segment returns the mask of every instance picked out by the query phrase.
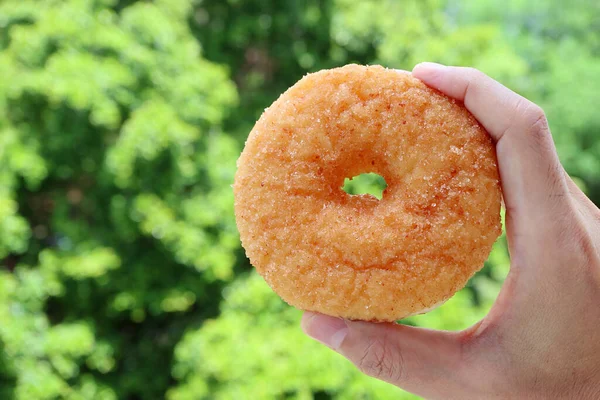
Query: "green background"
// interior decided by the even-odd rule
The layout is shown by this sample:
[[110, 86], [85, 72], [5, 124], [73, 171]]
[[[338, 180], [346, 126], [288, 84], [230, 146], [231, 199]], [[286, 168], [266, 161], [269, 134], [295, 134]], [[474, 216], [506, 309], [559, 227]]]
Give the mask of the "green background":
[[[344, 359], [302, 335], [299, 325], [300, 312], [284, 304], [253, 271], [241, 249], [233, 215], [232, 184], [236, 161], [247, 135], [264, 108], [307, 72], [351, 63], [375, 63], [409, 70], [420, 60], [477, 67], [545, 108], [563, 164], [595, 202], [600, 204], [600, 3], [593, 0], [490, 0], [285, 0], [154, 0], [0, 0], [0, 399], [171, 399], [401, 399], [414, 397], [361, 374]], [[510, 265], [504, 237], [500, 238], [483, 270], [458, 294], [438, 310], [405, 321], [416, 325], [447, 329], [464, 329], [486, 314]], [[365, 190], [371, 183], [353, 183], [355, 190]]]

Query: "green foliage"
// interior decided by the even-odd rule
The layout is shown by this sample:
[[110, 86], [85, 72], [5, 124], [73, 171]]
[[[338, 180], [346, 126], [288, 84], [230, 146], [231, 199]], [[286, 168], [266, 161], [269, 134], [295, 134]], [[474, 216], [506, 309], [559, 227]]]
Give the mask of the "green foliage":
[[387, 186], [385, 179], [382, 176], [375, 173], [364, 173], [351, 178], [345, 178], [343, 187], [342, 187], [345, 192], [352, 195], [361, 194], [369, 194], [374, 196], [380, 200], [383, 196], [383, 192]]
[[[237, 156], [254, 121], [277, 96], [307, 72], [354, 62], [408, 69], [424, 60], [477, 67], [542, 105], [547, 112], [563, 162], [596, 202], [600, 203], [600, 143], [596, 139], [600, 126], [597, 85], [600, 81], [600, 7], [585, 0], [572, 0], [566, 9], [559, 0], [529, 1], [365, 0], [286, 0], [3, 0], [0, 7], [0, 399], [226, 399], [317, 398], [364, 399], [415, 398], [400, 390], [362, 375], [339, 356], [302, 335], [299, 326], [300, 312], [284, 304], [251, 269], [243, 254], [234, 221], [231, 187]], [[505, 237], [499, 240], [484, 267], [463, 290], [436, 311], [406, 319], [403, 323], [442, 329], [462, 329], [481, 319], [493, 302], [510, 265]], [[360, 193], [383, 188], [382, 178], [348, 181], [347, 191]]]
[[[236, 102], [237, 93], [224, 68], [202, 58], [199, 44], [187, 25], [190, 6], [188, 1], [137, 2], [119, 9], [113, 1], [11, 1], [0, 4], [1, 45], [0, 66], [3, 77], [0, 87], [0, 205], [0, 257], [3, 261], [0, 341], [2, 348], [0, 389], [18, 399], [160, 397], [168, 385], [168, 365], [172, 350], [184, 327], [199, 319], [198, 301], [209, 315], [218, 305], [206, 298], [231, 278], [239, 243], [233, 219], [231, 184], [239, 144], [220, 133], [220, 124]], [[162, 378], [153, 376], [162, 369]]]

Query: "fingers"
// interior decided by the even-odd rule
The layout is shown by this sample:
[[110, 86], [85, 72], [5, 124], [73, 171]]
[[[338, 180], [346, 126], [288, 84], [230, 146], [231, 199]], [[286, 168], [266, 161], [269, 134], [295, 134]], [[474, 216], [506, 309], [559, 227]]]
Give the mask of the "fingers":
[[338, 352], [355, 364], [363, 373], [396, 385], [404, 389], [427, 398], [451, 398], [450, 391], [455, 391], [464, 376], [461, 360], [461, 346], [457, 334], [446, 332], [439, 332], [398, 325], [357, 321], [347, 321], [337, 318], [308, 312], [303, 315], [302, 327], [307, 334]]
[[497, 143], [505, 135], [514, 135], [521, 140], [530, 140], [532, 135], [523, 135], [525, 131], [535, 126], [535, 134], [544, 135], [548, 132], [543, 111], [539, 107], [476, 69], [461, 67], [450, 67], [432, 63], [421, 63], [414, 67], [412, 74], [426, 84], [439, 90], [445, 94], [464, 103], [467, 108], [479, 121], [486, 129]]
[[413, 75], [428, 85], [464, 103], [466, 107], [484, 127], [495, 140], [505, 204], [517, 229], [527, 230], [527, 227], [536, 227], [555, 210], [567, 192], [566, 184], [545, 116], [541, 108], [482, 73], [472, 68], [448, 67], [430, 63], [422, 63], [413, 68]]

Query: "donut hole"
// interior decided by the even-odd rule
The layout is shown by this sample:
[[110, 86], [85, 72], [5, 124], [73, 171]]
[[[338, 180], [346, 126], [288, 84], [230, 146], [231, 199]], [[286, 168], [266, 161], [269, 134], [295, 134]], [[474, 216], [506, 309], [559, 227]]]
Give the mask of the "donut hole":
[[384, 190], [386, 189], [388, 185], [383, 176], [373, 172], [368, 173], [363, 173], [350, 178], [345, 178], [344, 180], [343, 191], [350, 195], [361, 195], [368, 194], [373, 196], [380, 200], [382, 199]]

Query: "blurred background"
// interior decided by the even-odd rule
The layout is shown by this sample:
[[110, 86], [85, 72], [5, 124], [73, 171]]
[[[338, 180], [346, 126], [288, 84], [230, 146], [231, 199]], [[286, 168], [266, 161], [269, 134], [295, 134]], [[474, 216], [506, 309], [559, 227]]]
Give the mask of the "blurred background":
[[[299, 329], [300, 312], [284, 304], [251, 269], [240, 245], [233, 214], [232, 184], [236, 161], [249, 131], [263, 109], [307, 72], [354, 62], [409, 69], [422, 60], [477, 67], [545, 108], [562, 162], [597, 205], [600, 201], [600, 3], [593, 0], [459, 0], [147, 0], [0, 0], [0, 399], [402, 399], [415, 398], [398, 389], [363, 376], [339, 356], [305, 337]], [[431, 313], [406, 320], [407, 324], [446, 329], [464, 329], [486, 314], [510, 265], [504, 237], [500, 238], [483, 270], [447, 304]], [[350, 184], [350, 190], [370, 190], [381, 182], [370, 180]]]

